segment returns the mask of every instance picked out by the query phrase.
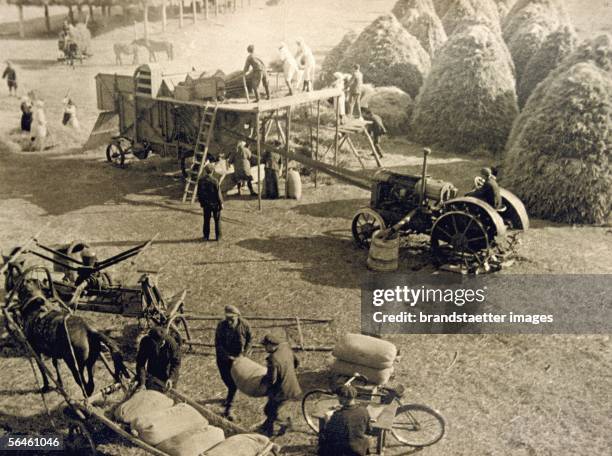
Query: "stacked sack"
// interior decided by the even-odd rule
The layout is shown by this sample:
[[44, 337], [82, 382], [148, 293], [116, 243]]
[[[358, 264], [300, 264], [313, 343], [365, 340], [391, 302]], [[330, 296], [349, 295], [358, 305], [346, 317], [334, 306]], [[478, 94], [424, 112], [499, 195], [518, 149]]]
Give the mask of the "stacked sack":
[[389, 380], [394, 371], [394, 363], [397, 356], [397, 348], [391, 342], [365, 335], [348, 333], [337, 342], [332, 353], [335, 359], [331, 366], [331, 371], [336, 374], [352, 376], [356, 373], [366, 376], [369, 382], [374, 384], [381, 385], [386, 384]]
[[131, 398], [116, 409], [115, 415], [118, 420], [129, 425], [133, 434], [145, 442], [173, 456], [197, 456], [223, 441], [225, 437], [222, 429], [209, 425], [208, 421], [195, 409], [189, 405], [184, 403], [175, 404], [172, 399], [159, 392], [151, 390], [146, 390], [135, 393]]
[[234, 360], [231, 370], [231, 375], [239, 391], [251, 397], [262, 397], [266, 395], [266, 389], [261, 383], [262, 379], [268, 370], [263, 366], [245, 356], [240, 356]]

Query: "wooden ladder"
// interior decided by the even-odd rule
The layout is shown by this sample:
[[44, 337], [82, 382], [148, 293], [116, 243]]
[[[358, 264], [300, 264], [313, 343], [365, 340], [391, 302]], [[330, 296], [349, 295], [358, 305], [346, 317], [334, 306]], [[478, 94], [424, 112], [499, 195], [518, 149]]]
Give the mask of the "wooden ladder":
[[206, 157], [212, 137], [217, 111], [217, 104], [212, 107], [207, 105], [204, 109], [200, 123], [198, 134], [194, 151], [194, 158], [190, 169], [187, 174], [186, 182], [182, 202], [185, 203], [187, 202], [194, 203], [197, 195], [197, 186], [206, 164]]

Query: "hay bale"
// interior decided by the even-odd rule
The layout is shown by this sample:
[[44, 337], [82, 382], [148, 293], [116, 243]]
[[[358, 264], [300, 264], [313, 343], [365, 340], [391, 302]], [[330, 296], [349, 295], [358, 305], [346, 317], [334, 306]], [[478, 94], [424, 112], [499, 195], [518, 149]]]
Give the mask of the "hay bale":
[[442, 22], [435, 11], [432, 0], [399, 0], [394, 7], [393, 12], [400, 22], [409, 33], [416, 37], [419, 42], [428, 53], [432, 57], [439, 48], [446, 42], [447, 38]]
[[455, 0], [448, 9], [442, 18], [442, 23], [448, 36], [452, 35], [461, 25], [467, 22], [480, 22], [485, 24], [493, 31], [501, 34], [501, 29], [499, 13], [496, 5], [493, 0]]
[[538, 50], [529, 60], [523, 74], [517, 87], [517, 93], [520, 108], [524, 106], [529, 96], [538, 84], [545, 79], [548, 74], [559, 65], [559, 63], [574, 51], [577, 44], [577, 37], [575, 31], [570, 27], [565, 26], [555, 32], [548, 35], [548, 36]]
[[514, 119], [518, 113], [512, 63], [508, 52], [500, 37], [482, 23], [465, 27], [449, 38], [434, 60], [432, 70], [416, 100], [411, 125], [414, 138], [421, 143], [431, 145], [436, 144], [451, 151], [464, 153], [480, 150], [498, 153], [503, 149]]
[[340, 42], [333, 48], [327, 54], [321, 66], [318, 84], [319, 87], [326, 87], [332, 84], [334, 80], [333, 74], [338, 71], [340, 71], [340, 63], [348, 48], [354, 43], [358, 36], [356, 32], [350, 29], [344, 36]]
[[578, 63], [562, 71], [555, 70], [541, 83], [529, 99], [526, 106], [514, 126], [512, 143], [507, 152], [502, 179], [503, 185], [514, 191], [528, 207], [531, 215], [562, 222], [603, 224], [612, 222], [612, 175], [610, 165], [612, 118], [612, 73], [590, 61], [583, 63]]
[[389, 85], [398, 87], [412, 96], [416, 95], [430, 69], [431, 63], [429, 55], [423, 48], [417, 39], [405, 30], [393, 14], [388, 14], [379, 17], [363, 30], [354, 43], [349, 47], [340, 63], [340, 69], [349, 70], [354, 63], [360, 64], [365, 81], [380, 86]]
[[401, 134], [409, 132], [410, 120], [414, 106], [414, 101], [407, 93], [396, 87], [378, 87], [362, 98], [362, 106], [370, 108], [373, 112], [381, 117], [389, 133], [394, 134]]

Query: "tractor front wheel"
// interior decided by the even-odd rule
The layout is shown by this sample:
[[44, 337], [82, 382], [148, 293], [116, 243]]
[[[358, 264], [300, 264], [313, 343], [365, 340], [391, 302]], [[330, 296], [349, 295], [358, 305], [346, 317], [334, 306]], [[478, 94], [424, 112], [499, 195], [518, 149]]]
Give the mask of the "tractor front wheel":
[[369, 208], [362, 208], [355, 215], [352, 222], [352, 231], [353, 239], [357, 247], [365, 249], [365, 248], [369, 248], [374, 231], [386, 229], [385, 223], [382, 217], [375, 211]]

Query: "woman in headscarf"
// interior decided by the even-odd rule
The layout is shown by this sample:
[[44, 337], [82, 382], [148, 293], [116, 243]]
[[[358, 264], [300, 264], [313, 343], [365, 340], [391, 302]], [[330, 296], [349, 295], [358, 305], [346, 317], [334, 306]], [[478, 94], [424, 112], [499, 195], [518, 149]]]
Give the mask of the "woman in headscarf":
[[280, 42], [279, 53], [280, 59], [283, 64], [283, 73], [286, 84], [289, 90], [289, 95], [293, 95], [293, 82], [296, 81], [296, 86], [299, 87], [300, 82], [302, 78], [301, 75], [302, 71], [300, 70], [297, 62], [284, 42]]
[[298, 48], [298, 52], [296, 56], [296, 60], [304, 71], [303, 80], [303, 91], [312, 91], [315, 74], [316, 61], [310, 47], [305, 43], [304, 39], [300, 37], [296, 41]]

